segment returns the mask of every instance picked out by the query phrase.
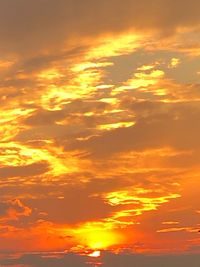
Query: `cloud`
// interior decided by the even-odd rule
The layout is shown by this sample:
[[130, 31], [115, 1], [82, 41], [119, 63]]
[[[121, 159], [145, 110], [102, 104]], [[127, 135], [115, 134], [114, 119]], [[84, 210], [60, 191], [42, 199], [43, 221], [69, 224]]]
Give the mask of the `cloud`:
[[77, 255], [71, 254], [69, 254], [63, 257], [58, 255], [54, 257], [51, 256], [51, 254], [47, 254], [41, 255], [43, 254], [33, 255], [35, 254], [31, 255], [25, 255], [18, 259], [2, 260], [0, 260], [0, 263], [4, 266], [15, 266], [18, 264], [22, 264], [26, 266], [37, 267], [57, 267], [55, 266], [63, 267], [67, 265], [67, 266], [72, 267], [76, 266], [77, 267], [85, 267], [88, 265], [84, 262], [85, 258]]
[[133, 266], [133, 264], [139, 267], [161, 267], [159, 266], [168, 267], [168, 266], [175, 267], [187, 267], [190, 265], [193, 267], [198, 267], [199, 265], [200, 258], [199, 254], [172, 255], [154, 256], [143, 255], [124, 253], [118, 254], [114, 254], [107, 252], [109, 253], [103, 253], [103, 256], [99, 259], [96, 260], [74, 254], [67, 254], [63, 256], [58, 254], [41, 254], [25, 255], [18, 259], [0, 260], [0, 263], [4, 266], [9, 266], [13, 267], [17, 264], [22, 264], [27, 265], [31, 267], [46, 267], [44, 266], [53, 267], [60, 267], [64, 266], [75, 267], [85, 267], [89, 265], [85, 262], [90, 262], [94, 264], [99, 262], [103, 262], [103, 266], [108, 267], [122, 267], [124, 266], [129, 267]]
[[[155, 104], [155, 107], [161, 107], [161, 109], [154, 112], [153, 105], [149, 105], [149, 103], [139, 105], [135, 107], [141, 109], [140, 115], [145, 109], [149, 110], [148, 115], [144, 118], [139, 119], [133, 127], [117, 129], [104, 133], [100, 136], [92, 137], [88, 140], [75, 142], [69, 146], [72, 149], [82, 149], [90, 152], [93, 156], [100, 157], [107, 157], [113, 154], [128, 151], [141, 151], [149, 149], [154, 149], [166, 147], [172, 147], [178, 150], [199, 150], [200, 144], [198, 141], [198, 133], [200, 130], [200, 126], [198, 120], [200, 112], [199, 108], [194, 105], [182, 105], [184, 106], [175, 105], [170, 108], [170, 105], [160, 104]], [[166, 110], [162, 113], [162, 109]], [[197, 121], [194, 125], [193, 121]]]
[[151, 30], [159, 30], [165, 35], [175, 31], [178, 28], [191, 27], [195, 27], [199, 25], [199, 16], [198, 12], [200, 5], [198, 0], [186, 1], [179, 0], [175, 2], [171, 0], [164, 1], [160, 0], [149, 1], [147, 0], [140, 2], [139, 1], [133, 2], [129, 0], [125, 0], [123, 3], [119, 0], [113, 0], [108, 2], [104, 0], [102, 2], [89, 0], [85, 1], [76, 0], [58, 1], [52, 0], [27, 1], [23, 0], [17, 1], [8, 0], [7, 2], [1, 1], [0, 6], [0, 32], [2, 39], [0, 50], [4, 52], [24, 53], [29, 52], [34, 53], [37, 51], [46, 51], [49, 49], [58, 49], [62, 48], [64, 43], [70, 44], [70, 40], [75, 40], [112, 32], [126, 31], [129, 29], [135, 29], [140, 31]]
[[[44, 218], [58, 224], [76, 224], [84, 222], [91, 221], [100, 220], [106, 217], [109, 217], [110, 215], [115, 209], [108, 205], [109, 204], [104, 203], [102, 199], [89, 196], [80, 190], [70, 190], [66, 195], [61, 192], [62, 199], [47, 197], [49, 198], [44, 198], [30, 199], [25, 201], [29, 206], [35, 208], [39, 211], [44, 212], [47, 214]], [[71, 207], [73, 202], [73, 208]], [[79, 196], [77, 199], [77, 195]]]
[[[0, 50], [0, 100], [1, 104], [0, 159], [0, 214], [2, 218], [0, 227], [1, 235], [0, 250], [62, 250], [78, 244], [88, 245], [86, 236], [90, 233], [91, 243], [95, 243], [99, 237], [103, 238], [102, 231], [115, 231], [124, 236], [124, 241], [138, 252], [158, 252], [185, 251], [192, 247], [197, 250], [198, 239], [192, 230], [198, 227], [198, 186], [200, 151], [199, 134], [200, 130], [199, 85], [199, 61], [198, 57], [200, 20], [199, 16], [200, 2], [196, 0], [186, 1], [161, 0], [125, 1], [115, 0], [59, 0], [8, 0], [0, 2], [0, 33], [1, 37]], [[22, 264], [29, 266], [29, 260], [37, 265], [60, 266], [68, 261], [76, 266], [86, 263], [71, 261], [67, 254], [60, 262], [58, 254], [53, 264], [50, 258], [43, 258], [49, 255], [24, 255], [19, 261], [11, 259], [4, 264]], [[131, 255], [122, 252], [123, 261], [128, 264], [138, 260], [138, 264], [145, 264], [146, 256]], [[117, 255], [105, 254], [105, 263], [125, 266]], [[163, 222], [178, 221], [178, 226], [164, 226]], [[173, 228], [189, 230], [172, 233]], [[150, 265], [154, 260], [148, 258]], [[110, 243], [105, 240], [104, 245]]]
[[29, 207], [25, 205], [18, 199], [13, 199], [15, 200], [4, 201], [0, 202], [0, 222], [9, 222], [14, 221], [19, 219], [19, 217], [24, 216], [22, 217], [30, 216], [30, 215], [32, 211]]
[[177, 255], [157, 256], [153, 256], [133, 255], [125, 255], [121, 254], [117, 255], [109, 254], [106, 256], [105, 263], [104, 267], [113, 267], [111, 266], [120, 267], [124, 266], [131, 267], [134, 263], [135, 265], [136, 262], [138, 267], [156, 267], [160, 266], [167, 267], [169, 266], [174, 267], [186, 267], [191, 264], [192, 266], [196, 267], [198, 266], [199, 256], [198, 254], [194, 255]]
[[48, 164], [44, 162], [40, 162], [38, 163], [34, 163], [29, 165], [4, 167], [0, 168], [0, 177], [3, 178], [19, 177], [23, 177], [39, 175], [44, 173], [48, 171]]

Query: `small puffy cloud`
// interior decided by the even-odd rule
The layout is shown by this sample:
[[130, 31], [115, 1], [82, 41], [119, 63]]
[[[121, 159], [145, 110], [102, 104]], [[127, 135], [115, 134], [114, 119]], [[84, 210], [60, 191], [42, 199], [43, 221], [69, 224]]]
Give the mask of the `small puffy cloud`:
[[0, 222], [6, 222], [18, 220], [21, 216], [23, 217], [30, 216], [32, 212], [32, 211], [29, 207], [25, 205], [18, 199], [13, 199], [15, 200], [4, 201], [0, 202]]

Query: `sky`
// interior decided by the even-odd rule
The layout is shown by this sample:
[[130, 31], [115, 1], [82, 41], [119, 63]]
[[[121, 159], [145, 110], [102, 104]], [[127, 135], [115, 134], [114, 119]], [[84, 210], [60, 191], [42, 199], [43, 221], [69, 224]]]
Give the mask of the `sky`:
[[14, 267], [67, 266], [80, 267], [84, 266], [127, 267], [137, 263], [139, 267], [186, 266], [196, 267], [199, 261], [200, 249], [200, 138], [200, 0], [194, 0], [58, 0], [0, 0], [0, 185], [0, 265]]

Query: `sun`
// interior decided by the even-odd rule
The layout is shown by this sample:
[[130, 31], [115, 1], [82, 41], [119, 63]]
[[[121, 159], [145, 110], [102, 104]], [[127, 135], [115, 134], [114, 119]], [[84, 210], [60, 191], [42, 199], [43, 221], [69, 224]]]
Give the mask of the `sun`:
[[101, 256], [101, 251], [94, 251], [89, 254], [87, 255], [90, 257], [92, 257], [97, 258]]
[[86, 240], [88, 247], [94, 250], [98, 250], [105, 249], [113, 245], [117, 242], [117, 237], [115, 233], [111, 231], [98, 230], [96, 231], [91, 230], [88, 234]]
[[89, 224], [87, 225], [83, 225], [85, 226], [80, 229], [79, 227], [78, 233], [78, 237], [77, 235], [80, 244], [94, 251], [97, 251], [106, 249], [115, 245], [119, 243], [121, 238], [120, 235], [113, 230], [111, 229], [107, 229], [101, 225]]

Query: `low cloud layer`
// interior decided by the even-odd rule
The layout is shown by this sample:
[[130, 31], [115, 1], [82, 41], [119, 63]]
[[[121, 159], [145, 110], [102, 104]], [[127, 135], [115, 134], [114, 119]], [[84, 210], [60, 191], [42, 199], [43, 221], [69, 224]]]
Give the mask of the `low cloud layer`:
[[149, 256], [129, 254], [115, 255], [111, 253], [104, 253], [101, 259], [91, 259], [72, 254], [68, 254], [64, 256], [58, 254], [56, 255], [45, 254], [41, 255], [40, 254], [30, 255], [25, 255], [18, 259], [2, 260], [0, 262], [5, 266], [16, 266], [16, 264], [20, 264], [20, 266], [28, 266], [33, 267], [31, 266], [43, 267], [47, 266], [50, 267], [54, 267], [58, 266], [61, 267], [66, 265], [70, 267], [74, 266], [79, 267], [83, 267], [90, 266], [96, 263], [101, 262], [103, 263], [102, 266], [109, 267], [122, 267], [125, 265], [129, 267], [133, 266], [133, 264], [139, 267], [158, 267], [162, 265], [164, 267], [170, 266], [173, 267], [186, 267], [190, 265], [194, 267], [198, 267], [199, 262], [200, 258], [198, 254], [188, 255], [181, 255], [159, 256]]

